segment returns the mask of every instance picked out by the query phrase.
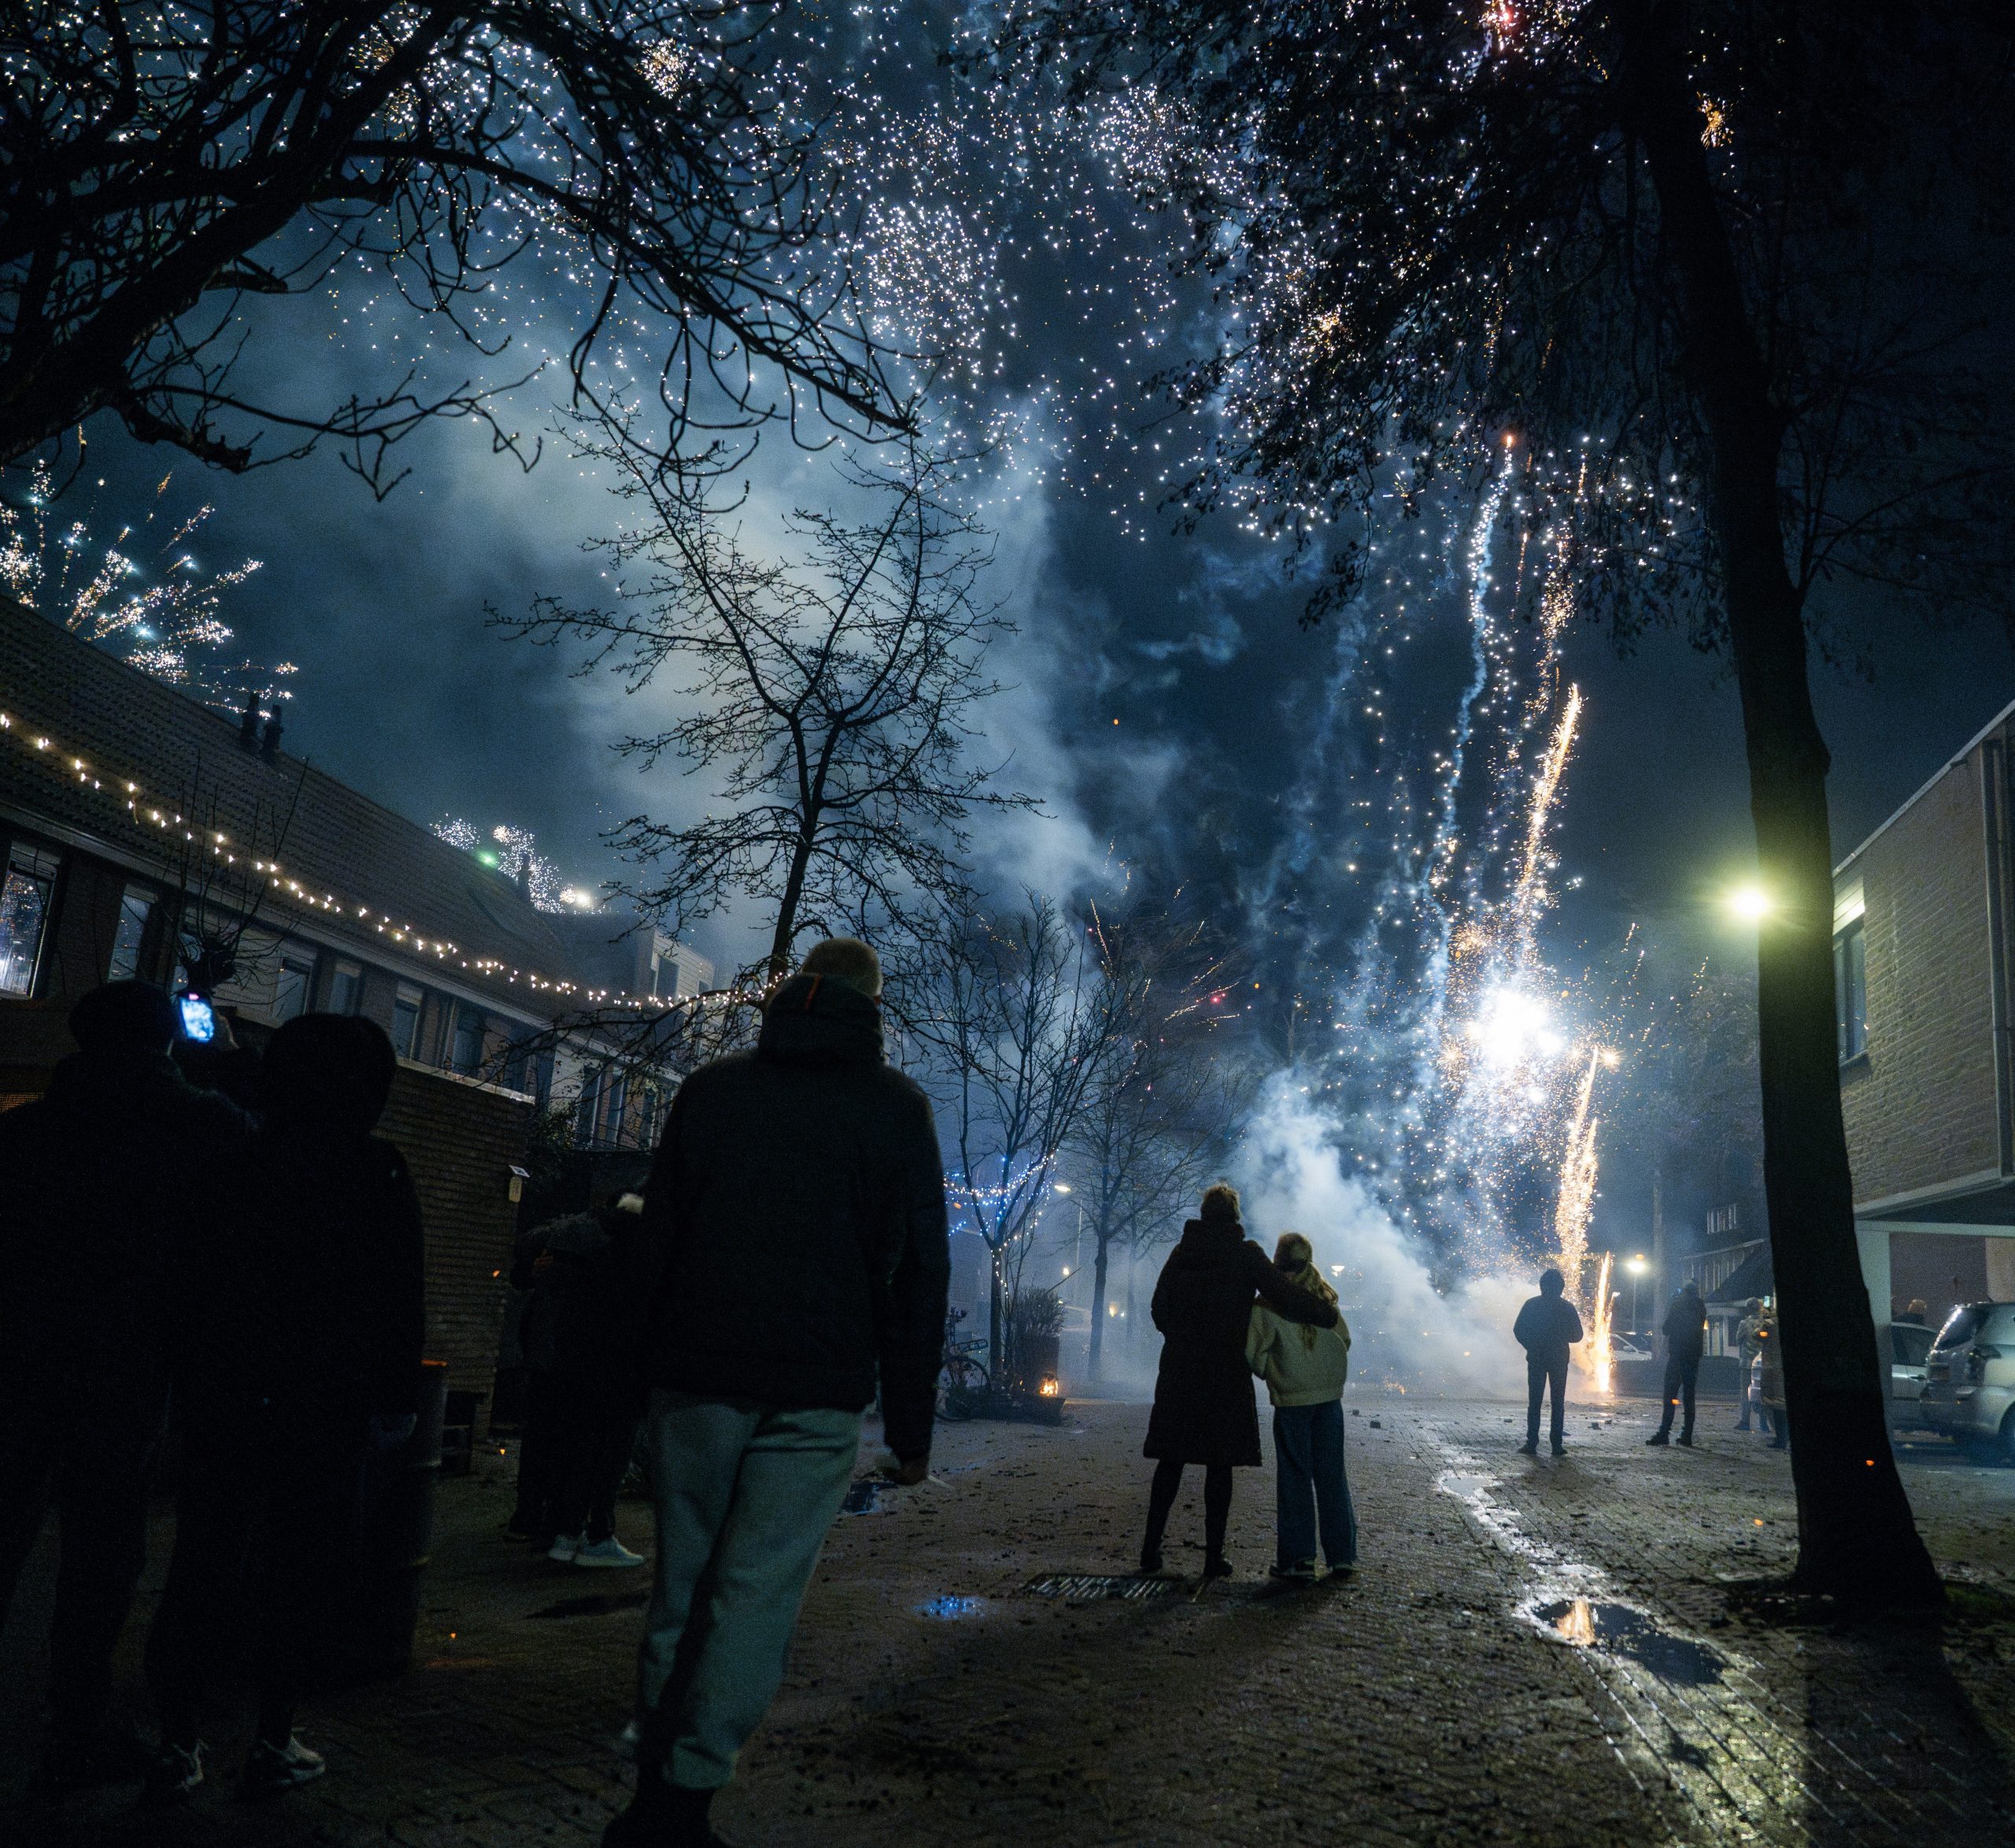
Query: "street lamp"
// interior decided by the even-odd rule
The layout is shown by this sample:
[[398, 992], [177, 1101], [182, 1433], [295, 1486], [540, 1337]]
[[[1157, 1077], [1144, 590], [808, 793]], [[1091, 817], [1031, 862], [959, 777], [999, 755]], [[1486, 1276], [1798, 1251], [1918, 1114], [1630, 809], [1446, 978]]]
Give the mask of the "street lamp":
[[1626, 1268], [1632, 1276], [1632, 1328], [1633, 1333], [1639, 1331], [1639, 1301], [1638, 1298], [1639, 1281], [1648, 1268], [1646, 1258], [1643, 1254], [1634, 1255], [1627, 1262]]
[[1759, 924], [1776, 909], [1776, 900], [1767, 890], [1755, 883], [1747, 883], [1728, 892], [1724, 901], [1727, 910], [1739, 920], [1752, 925]]

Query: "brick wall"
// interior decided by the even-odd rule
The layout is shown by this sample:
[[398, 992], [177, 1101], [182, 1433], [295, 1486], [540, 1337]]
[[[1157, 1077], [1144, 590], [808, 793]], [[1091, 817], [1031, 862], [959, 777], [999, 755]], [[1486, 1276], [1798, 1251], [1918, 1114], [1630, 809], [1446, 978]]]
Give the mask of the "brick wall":
[[1878, 1200], [1995, 1168], [1998, 1155], [1986, 850], [1977, 752], [1947, 773], [1866, 849], [1849, 874], [1862, 878], [1865, 904], [1868, 1055], [1842, 1072], [1843, 1102], [1858, 1203]]
[[510, 1166], [522, 1162], [531, 1106], [479, 1085], [401, 1064], [380, 1132], [397, 1144], [412, 1170], [424, 1213], [427, 1238], [427, 1356], [448, 1362], [449, 1390], [490, 1393], [505, 1299], [516, 1210], [509, 1198]]

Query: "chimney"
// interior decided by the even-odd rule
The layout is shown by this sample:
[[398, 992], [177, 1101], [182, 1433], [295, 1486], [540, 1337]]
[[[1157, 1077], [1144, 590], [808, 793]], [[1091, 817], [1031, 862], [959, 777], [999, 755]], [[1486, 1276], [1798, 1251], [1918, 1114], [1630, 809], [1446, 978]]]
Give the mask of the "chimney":
[[271, 763], [276, 760], [283, 731], [283, 708], [278, 701], [266, 721], [260, 749], [262, 761]]
[[249, 753], [257, 748], [259, 715], [257, 689], [247, 688], [246, 702], [239, 722], [238, 742], [241, 748]]

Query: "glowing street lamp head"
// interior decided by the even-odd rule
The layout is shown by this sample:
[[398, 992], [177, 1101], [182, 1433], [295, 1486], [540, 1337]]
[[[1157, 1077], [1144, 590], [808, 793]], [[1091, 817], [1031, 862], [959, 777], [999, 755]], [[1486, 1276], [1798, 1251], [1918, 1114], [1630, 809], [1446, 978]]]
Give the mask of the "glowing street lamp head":
[[1634, 1256], [1627, 1261], [1626, 1267], [1633, 1276], [1641, 1276], [1648, 1268], [1646, 1258], [1640, 1254]]
[[1725, 902], [1728, 910], [1736, 918], [1746, 922], [1759, 923], [1775, 910], [1775, 900], [1761, 885], [1748, 883], [1736, 888], [1728, 895]]

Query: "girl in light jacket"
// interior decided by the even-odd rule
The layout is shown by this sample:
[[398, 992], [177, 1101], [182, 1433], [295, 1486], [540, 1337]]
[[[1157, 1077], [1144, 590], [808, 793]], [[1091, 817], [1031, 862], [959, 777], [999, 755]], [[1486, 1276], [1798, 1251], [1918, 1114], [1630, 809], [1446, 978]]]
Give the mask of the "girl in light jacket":
[[[1315, 1558], [1318, 1536], [1331, 1573], [1353, 1571], [1356, 1558], [1355, 1525], [1345, 1469], [1341, 1396], [1347, 1377], [1350, 1333], [1340, 1316], [1332, 1328], [1286, 1319], [1262, 1299], [1251, 1310], [1247, 1341], [1248, 1363], [1267, 1384], [1272, 1403], [1277, 1473], [1277, 1543], [1273, 1577], [1311, 1582], [1321, 1576]], [[1337, 1295], [1312, 1263], [1312, 1248], [1307, 1237], [1289, 1231], [1277, 1240], [1274, 1265], [1291, 1286], [1333, 1307]]]

